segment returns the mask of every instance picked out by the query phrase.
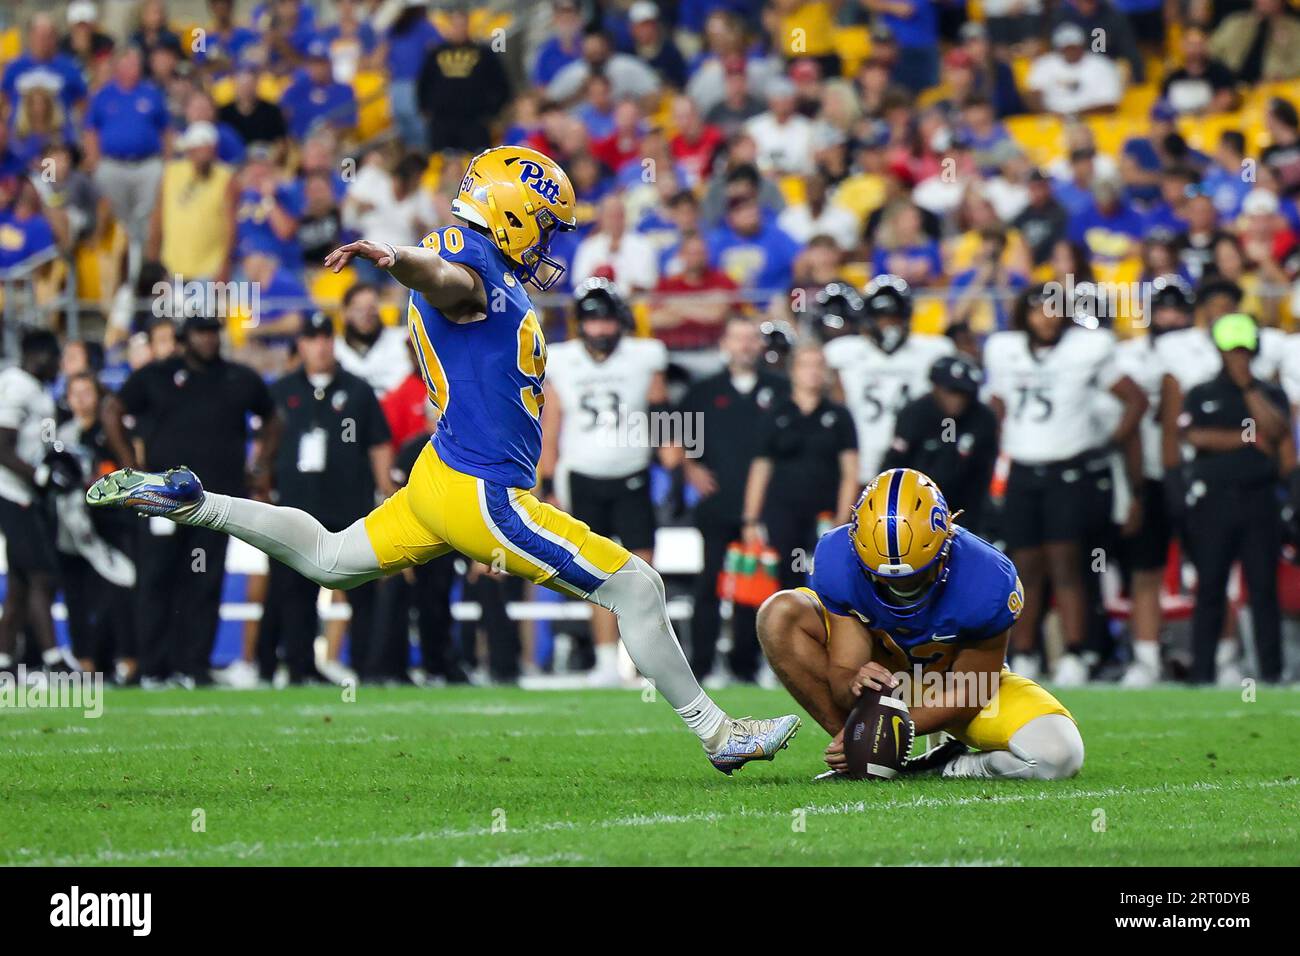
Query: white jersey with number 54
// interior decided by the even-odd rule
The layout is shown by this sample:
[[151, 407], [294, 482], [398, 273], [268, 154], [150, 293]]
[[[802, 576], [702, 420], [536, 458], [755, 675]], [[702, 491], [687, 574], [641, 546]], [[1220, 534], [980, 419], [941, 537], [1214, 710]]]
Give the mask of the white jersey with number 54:
[[930, 389], [929, 372], [936, 359], [956, 352], [952, 341], [946, 337], [911, 334], [901, 346], [890, 354], [882, 350], [866, 335], [843, 336], [827, 343], [824, 352], [827, 364], [838, 373], [846, 405], [854, 419], [859, 447], [860, 481], [866, 482], [878, 475], [880, 463], [893, 440], [897, 413], [909, 402], [927, 393]]

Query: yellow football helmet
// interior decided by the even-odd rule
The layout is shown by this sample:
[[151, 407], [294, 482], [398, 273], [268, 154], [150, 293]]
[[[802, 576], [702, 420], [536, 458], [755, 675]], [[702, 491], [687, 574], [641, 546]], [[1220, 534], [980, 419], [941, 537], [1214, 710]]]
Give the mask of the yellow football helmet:
[[451, 208], [454, 216], [484, 229], [503, 255], [519, 267], [520, 277], [531, 282], [543, 291], [550, 288], [564, 273], [564, 266], [548, 254], [548, 246], [555, 231], [576, 229], [576, 200], [571, 181], [557, 163], [538, 151], [520, 146], [504, 146], [486, 149], [471, 160]]
[[897, 613], [915, 612], [924, 606], [934, 588], [947, 577], [947, 562], [956, 528], [948, 506], [939, 488], [929, 477], [913, 469], [899, 468], [883, 472], [867, 485], [854, 508], [850, 528], [850, 539], [863, 568], [881, 598]]

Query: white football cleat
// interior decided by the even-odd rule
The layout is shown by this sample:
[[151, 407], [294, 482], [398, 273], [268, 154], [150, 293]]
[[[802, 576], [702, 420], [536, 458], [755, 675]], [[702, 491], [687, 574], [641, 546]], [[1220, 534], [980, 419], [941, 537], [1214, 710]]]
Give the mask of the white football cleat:
[[1016, 674], [1032, 681], [1039, 681], [1041, 674], [1038, 656], [1033, 654], [1013, 654], [1010, 661], [1010, 669]]
[[1079, 687], [1087, 684], [1089, 680], [1088, 667], [1080, 656], [1073, 653], [1065, 653], [1058, 659], [1053, 670], [1052, 683], [1061, 687]]
[[255, 665], [242, 659], [237, 659], [226, 667], [212, 672], [212, 676], [215, 683], [221, 686], [239, 690], [247, 690], [256, 689], [260, 682], [260, 672]]
[[1128, 689], [1145, 689], [1153, 686], [1159, 681], [1159, 675], [1146, 663], [1139, 661], [1134, 661], [1127, 667], [1118, 685]]

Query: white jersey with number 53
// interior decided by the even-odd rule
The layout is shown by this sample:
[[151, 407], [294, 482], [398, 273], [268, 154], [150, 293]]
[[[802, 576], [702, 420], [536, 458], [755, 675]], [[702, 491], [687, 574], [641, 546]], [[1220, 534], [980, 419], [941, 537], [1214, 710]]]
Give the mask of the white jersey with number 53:
[[1102, 444], [1107, 438], [1096, 422], [1096, 392], [1109, 390], [1123, 375], [1116, 360], [1116, 339], [1110, 331], [1091, 330], [1071, 325], [1056, 345], [1044, 350], [1032, 350], [1027, 332], [1006, 330], [992, 334], [985, 343], [984, 358], [988, 394], [1000, 398], [1005, 408], [1002, 430], [1002, 449], [1014, 461], [1027, 464], [1041, 464], [1068, 460]]
[[824, 352], [827, 364], [838, 373], [846, 405], [854, 419], [859, 447], [860, 481], [866, 482], [878, 475], [880, 463], [893, 440], [897, 413], [909, 402], [927, 393], [930, 389], [929, 372], [936, 359], [956, 352], [952, 341], [946, 337], [912, 334], [892, 353], [885, 352], [867, 335], [842, 336], [827, 343]]
[[[648, 468], [654, 450], [644, 437], [630, 441], [627, 436], [643, 436], [650, 389], [655, 374], [667, 368], [667, 350], [662, 342], [652, 339], [638, 339], [624, 336], [606, 359], [597, 362], [579, 338], [549, 346], [545, 384], [555, 389], [562, 415], [558, 468], [596, 478], [620, 478]], [[639, 416], [642, 422], [630, 426], [629, 416]]]

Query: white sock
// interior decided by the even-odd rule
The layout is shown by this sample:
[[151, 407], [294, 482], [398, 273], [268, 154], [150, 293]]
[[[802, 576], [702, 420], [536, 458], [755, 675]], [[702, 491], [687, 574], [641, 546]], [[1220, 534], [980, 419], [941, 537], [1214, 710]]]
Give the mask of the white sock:
[[606, 580], [588, 599], [616, 614], [623, 644], [639, 671], [647, 677], [711, 752], [716, 750], [725, 739], [726, 715], [700, 687], [682, 651], [669, 619], [663, 582], [657, 572], [641, 558], [632, 555], [626, 564]]
[[595, 644], [595, 670], [603, 672], [611, 672], [617, 669], [618, 661], [618, 644]]
[[727, 723], [728, 717], [709, 696], [705, 691], [701, 690], [698, 696], [689, 705], [674, 709], [690, 729], [694, 731], [710, 752], [716, 752], [726, 739]]
[[60, 648], [56, 646], [47, 649], [42, 652], [42, 662], [46, 665], [52, 665], [64, 662], [64, 657]]
[[1133, 647], [1135, 661], [1140, 664], [1156, 672], [1160, 671], [1160, 649], [1157, 641], [1135, 641]]
[[0, 669], [12, 669], [13, 665], [13, 660], [10, 654], [0, 654]]

